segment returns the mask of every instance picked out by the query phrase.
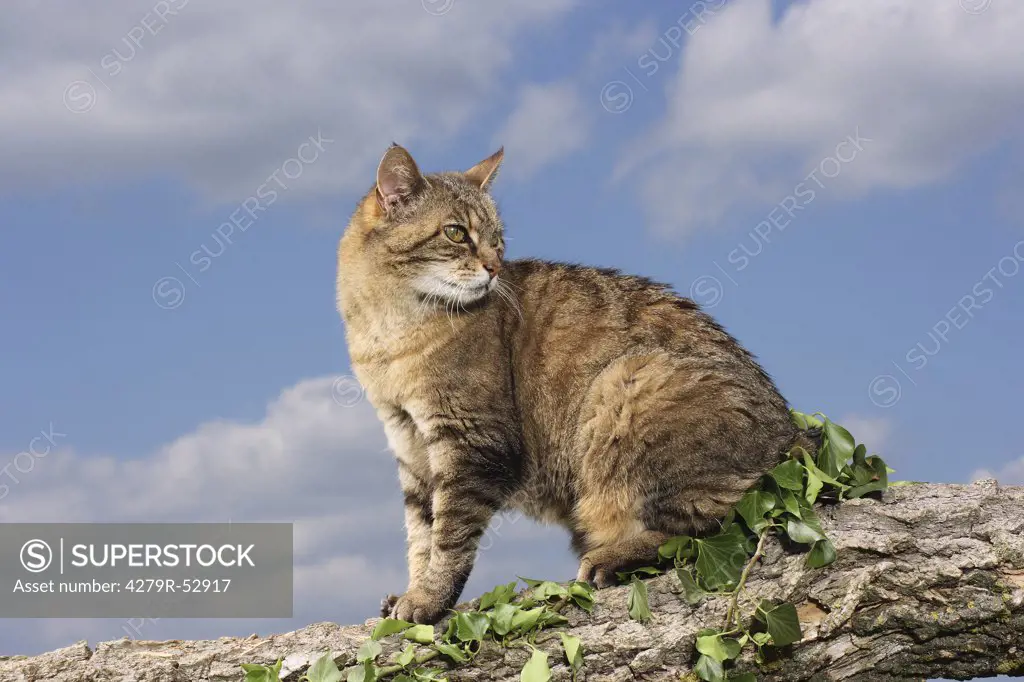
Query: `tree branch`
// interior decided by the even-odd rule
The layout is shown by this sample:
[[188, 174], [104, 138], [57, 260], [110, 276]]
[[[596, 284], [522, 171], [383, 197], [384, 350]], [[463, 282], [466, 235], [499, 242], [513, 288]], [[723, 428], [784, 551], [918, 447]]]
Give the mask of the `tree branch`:
[[[968, 486], [915, 485], [890, 489], [883, 501], [857, 500], [819, 509], [823, 524], [838, 550], [838, 561], [822, 570], [805, 567], [806, 554], [786, 551], [774, 538], [765, 543], [762, 558], [747, 576], [746, 593], [755, 599], [779, 599], [797, 604], [805, 637], [759, 670], [749, 658], [741, 661], [739, 670], [757, 671], [760, 680], [847, 680], [879, 682], [937, 677], [961, 679], [1024, 673], [1024, 487], [998, 487], [991, 481]], [[0, 658], [0, 681], [168, 680], [174, 682], [241, 680], [239, 663], [270, 663], [284, 657], [283, 676], [295, 681], [307, 665], [329, 649], [340, 666], [349, 665], [373, 626], [369, 624], [344, 627], [322, 622], [285, 635], [199, 641], [150, 642], [123, 640], [99, 644], [94, 652], [83, 643], [35, 657]], [[592, 615], [567, 607], [570, 631], [583, 641], [585, 662], [579, 680], [676, 680], [692, 671], [694, 637], [699, 628], [720, 626], [731, 599], [711, 598], [692, 608], [678, 594], [678, 579], [672, 573], [648, 581], [652, 621], [643, 625], [627, 618], [626, 587], [600, 591]], [[530, 652], [487, 643], [469, 666], [452, 670], [451, 680], [516, 680]], [[571, 679], [557, 638], [541, 638], [537, 645], [550, 653], [554, 680]], [[393, 660], [401, 645], [386, 640], [380, 664]]]

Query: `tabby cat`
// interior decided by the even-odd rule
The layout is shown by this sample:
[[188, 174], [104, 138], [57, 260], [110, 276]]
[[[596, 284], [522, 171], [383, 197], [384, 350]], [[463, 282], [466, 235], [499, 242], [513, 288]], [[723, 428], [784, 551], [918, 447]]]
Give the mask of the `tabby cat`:
[[504, 228], [489, 190], [504, 155], [502, 150], [466, 171], [423, 175], [406, 149], [393, 144], [379, 164], [376, 184], [359, 203], [340, 242], [337, 300], [345, 325], [352, 366], [383, 424], [398, 465], [407, 525], [409, 585], [404, 595], [384, 598], [383, 614], [418, 623], [435, 623], [455, 604], [472, 569], [478, 541], [496, 511], [514, 507], [539, 520], [565, 525], [580, 559], [578, 578], [602, 587], [614, 584], [616, 571], [657, 560], [657, 549], [668, 537], [712, 529], [748, 487], [802, 436], [790, 421], [787, 403], [755, 359], [691, 300], [677, 296], [663, 285], [610, 270], [536, 260], [504, 260]]

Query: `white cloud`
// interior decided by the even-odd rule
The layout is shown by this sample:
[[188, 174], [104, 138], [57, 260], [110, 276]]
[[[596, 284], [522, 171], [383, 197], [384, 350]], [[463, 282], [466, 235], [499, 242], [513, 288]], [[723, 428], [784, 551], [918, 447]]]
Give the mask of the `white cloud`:
[[680, 233], [714, 226], [735, 209], [779, 202], [824, 159], [835, 154], [836, 144], [857, 131], [872, 142], [833, 179], [823, 179], [828, 193], [849, 194], [879, 189], [915, 187], [943, 180], [975, 156], [1001, 142], [1020, 143], [1024, 132], [1024, 64], [1019, 38], [1024, 27], [1024, 3], [997, 2], [980, 14], [967, 14], [957, 2], [917, 3], [901, 0], [811, 0], [793, 4], [774, 22], [770, 0], [736, 0], [706, 19], [687, 44], [675, 81], [669, 84], [667, 117], [621, 162], [618, 175], [634, 174], [655, 225], [663, 231]]
[[854, 437], [857, 443], [863, 443], [870, 453], [884, 454], [888, 445], [890, 436], [893, 429], [892, 424], [888, 419], [879, 417], [870, 417], [854, 414], [849, 414], [839, 419], [838, 423], [845, 427]]
[[74, 3], [55, 8], [43, 3], [17, 3], [7, 8], [0, 32], [0, 58], [6, 70], [0, 85], [0, 138], [4, 139], [0, 178], [9, 190], [83, 180], [135, 179], [148, 176], [181, 180], [215, 199], [236, 201], [248, 195], [318, 130], [335, 143], [288, 191], [316, 193], [369, 185], [366, 173], [390, 141], [439, 145], [463, 130], [470, 117], [486, 109], [512, 60], [515, 39], [526, 30], [563, 15], [575, 0], [526, 0], [506, 5], [458, 1], [442, 15], [430, 14], [415, 0], [381, 0], [335, 4], [301, 0], [290, 2], [228, 0], [212, 8], [194, 0], [162, 0], [144, 5], [118, 0], [96, 8]]
[[[332, 398], [333, 376], [303, 381], [285, 390], [268, 405], [264, 418], [254, 423], [219, 421], [207, 423], [149, 454], [128, 461], [58, 448], [33, 462], [31, 473], [21, 476], [16, 484], [6, 477], [7, 490], [0, 507], [0, 522], [294, 522], [295, 618], [256, 622], [261, 631], [287, 631], [315, 621], [359, 622], [376, 615], [380, 598], [387, 592], [401, 592], [406, 579], [402, 504], [395, 465], [374, 412], [365, 400], [345, 408]], [[519, 574], [565, 579], [575, 571], [564, 530], [543, 530], [513, 512], [496, 517], [467, 590], [467, 598]], [[146, 623], [139, 634], [124, 620], [74, 620], [0, 621], [0, 654], [32, 653], [65, 645], [79, 639], [106, 640], [128, 635], [152, 639], [209, 637], [252, 632], [255, 623], [243, 620], [168, 620]], [[345, 393], [340, 401], [348, 405], [352, 394]], [[13, 456], [0, 456], [0, 462], [13, 461]]]
[[554, 83], [545, 85], [528, 85], [521, 90], [517, 107], [510, 115], [503, 128], [495, 137], [496, 144], [502, 144], [516, 157], [508, 171], [512, 177], [521, 178], [526, 177], [559, 158], [582, 148], [589, 137], [590, 121], [579, 95], [572, 86], [564, 83]]
[[1002, 485], [1024, 485], [1024, 456], [1018, 459], [1011, 461], [994, 471], [987, 469], [980, 469], [973, 472], [971, 476], [971, 482], [975, 481], [994, 478]]

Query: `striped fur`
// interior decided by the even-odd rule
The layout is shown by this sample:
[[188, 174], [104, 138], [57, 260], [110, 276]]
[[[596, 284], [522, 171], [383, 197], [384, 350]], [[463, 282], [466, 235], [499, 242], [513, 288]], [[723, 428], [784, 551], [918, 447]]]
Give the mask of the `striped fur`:
[[[649, 280], [595, 268], [534, 260], [503, 261], [503, 225], [487, 189], [501, 160], [500, 152], [466, 173], [421, 174], [406, 151], [393, 146], [382, 162], [377, 184], [358, 205], [339, 247], [338, 304], [344, 320], [353, 367], [379, 414], [399, 465], [399, 477], [405, 496], [410, 581], [405, 595], [386, 599], [386, 614], [417, 622], [436, 622], [456, 601], [471, 571], [478, 541], [496, 511], [515, 506], [536, 519], [565, 525], [581, 558], [578, 578], [610, 585], [617, 570], [656, 559], [657, 546], [671, 535], [710, 530], [760, 474], [775, 464], [799, 434], [789, 419], [787, 404], [755, 359], [694, 303]], [[451, 223], [467, 228], [468, 241], [455, 244], [444, 232]], [[484, 267], [498, 268], [496, 280], [489, 282]]]

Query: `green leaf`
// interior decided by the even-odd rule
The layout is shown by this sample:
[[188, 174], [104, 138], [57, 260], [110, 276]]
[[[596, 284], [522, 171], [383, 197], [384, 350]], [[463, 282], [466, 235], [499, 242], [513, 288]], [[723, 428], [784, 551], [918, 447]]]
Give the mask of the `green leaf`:
[[659, 556], [665, 559], [684, 559], [683, 553], [690, 548], [692, 538], [689, 536], [676, 536], [671, 538], [659, 547]]
[[708, 587], [712, 590], [731, 586], [738, 582], [743, 567], [749, 557], [746, 534], [737, 526], [733, 526], [728, 532], [706, 538], [694, 540], [699, 551], [695, 565], [698, 573]]
[[802, 640], [802, 634], [797, 613], [793, 604], [785, 603], [775, 605], [764, 599], [757, 608], [755, 616], [765, 624], [774, 646], [782, 647]]
[[823, 487], [823, 483], [814, 473], [818, 469], [812, 470], [808, 469], [807, 474], [808, 478], [805, 493], [805, 498], [809, 504], [813, 504], [817, 499], [818, 495]]
[[728, 677], [729, 682], [758, 682], [755, 673], [745, 672], [747, 673], [730, 674]]
[[396, 662], [404, 668], [410, 664], [415, 658], [415, 644], [409, 644], [396, 658]]
[[826, 418], [823, 428], [826, 446], [824, 455], [819, 458], [819, 467], [831, 476], [836, 476], [849, 459], [853, 457], [856, 445], [853, 437], [845, 428], [831, 421]]
[[834, 474], [830, 474], [818, 467], [815, 463], [813, 459], [808, 453], [804, 452], [803, 457], [805, 466], [809, 475], [813, 474], [816, 478], [842, 489], [847, 487], [834, 477], [838, 475], [838, 471]]
[[707, 682], [725, 682], [725, 676], [724, 669], [722, 663], [706, 655], [701, 655], [698, 659], [693, 671], [703, 680]]
[[433, 645], [440, 653], [458, 663], [464, 663], [471, 659], [466, 653], [464, 649], [454, 644], [442, 643], [437, 643]]
[[631, 618], [639, 622], [644, 623], [648, 622], [652, 616], [649, 606], [648, 597], [648, 592], [646, 584], [634, 576], [630, 584], [630, 589], [627, 600], [628, 611]]
[[362, 661], [362, 665], [350, 671], [347, 677], [347, 682], [376, 682], [377, 678], [377, 668], [372, 661]]
[[792, 490], [798, 492], [803, 491], [803, 467], [800, 462], [794, 459], [787, 459], [786, 461], [778, 465], [770, 472], [772, 477], [781, 488]]
[[543, 615], [548, 610], [544, 607], [537, 607], [529, 609], [520, 609], [513, 615], [512, 622], [512, 629], [525, 633], [535, 628]]
[[484, 611], [498, 604], [506, 604], [511, 602], [515, 595], [518, 580], [506, 584], [497, 586], [492, 590], [482, 595], [479, 610]]
[[835, 561], [837, 555], [834, 545], [826, 538], [816, 541], [806, 559], [806, 566], [814, 568], [819, 568], [830, 564]]
[[403, 638], [422, 644], [429, 644], [433, 642], [434, 634], [434, 626], [423, 624], [414, 625], [404, 631]]
[[573, 671], [578, 670], [583, 664], [583, 651], [581, 641], [579, 637], [560, 632], [559, 633], [568, 664]]
[[388, 618], [384, 618], [376, 625], [371, 635], [372, 640], [378, 640], [392, 634], [403, 632], [414, 624], [403, 620]]
[[736, 509], [751, 530], [757, 534], [769, 523], [763, 517], [775, 507], [774, 495], [755, 489], [747, 492], [736, 505]]
[[789, 538], [795, 542], [803, 544], [811, 544], [826, 538], [824, 534], [820, 529], [816, 529], [803, 520], [794, 518], [788, 518], [786, 526], [786, 531]]
[[792, 490], [782, 490], [780, 496], [785, 510], [798, 518], [802, 517], [799, 503]]
[[866, 460], [866, 465], [872, 473], [872, 477], [870, 481], [852, 488], [847, 494], [850, 499], [860, 497], [871, 492], [884, 491], [888, 486], [888, 468], [882, 459], [876, 456], [872, 456]]
[[509, 633], [513, 628], [513, 620], [516, 613], [520, 611], [520, 606], [509, 604], [498, 604], [494, 608], [490, 615], [491, 617], [491, 628], [497, 636], [503, 637]]
[[795, 425], [802, 430], [807, 430], [815, 428], [820, 428], [823, 426], [823, 422], [815, 416], [802, 413], [794, 410], [790, 410], [791, 417]]
[[677, 568], [676, 574], [680, 582], [685, 600], [691, 605], [695, 605], [701, 602], [705, 597], [707, 593], [697, 584], [689, 570], [685, 568]]
[[704, 655], [708, 656], [719, 662], [723, 662], [738, 657], [741, 649], [739, 642], [731, 638], [723, 638], [721, 634], [716, 633], [697, 637], [696, 644], [697, 651]]
[[531, 657], [522, 670], [520, 678], [522, 682], [548, 682], [552, 676], [548, 664], [548, 654], [538, 649], [534, 649]]
[[273, 666], [269, 666], [260, 664], [241, 664], [241, 667], [245, 673], [245, 682], [279, 682], [279, 676], [283, 660], [279, 659]]
[[536, 587], [540, 585], [545, 581], [541, 580], [537, 580], [523, 577], [518, 575], [519, 580], [525, 583], [528, 587], [532, 588]]
[[490, 626], [490, 619], [488, 615], [478, 612], [459, 612], [454, 617], [456, 624], [456, 636], [460, 641], [465, 642], [482, 641], [486, 635], [487, 631]]
[[338, 668], [331, 655], [328, 653], [317, 659], [302, 677], [301, 679], [307, 682], [339, 682], [343, 679], [343, 674]]
[[763, 646], [769, 643], [771, 639], [771, 635], [767, 632], [757, 632], [751, 634], [751, 638], [758, 647]]
[[569, 587], [569, 591], [570, 599], [575, 605], [589, 613], [592, 611], [594, 604], [594, 587], [585, 582], [573, 581]]
[[545, 581], [537, 585], [533, 590], [533, 597], [539, 601], [548, 601], [554, 598], [560, 598], [568, 595], [568, 591], [566, 587], [555, 582], [549, 581]]
[[357, 662], [362, 663], [366, 661], [372, 662], [374, 660], [382, 653], [382, 646], [376, 641], [371, 639], [365, 641], [361, 646], [357, 652], [356, 657]]

